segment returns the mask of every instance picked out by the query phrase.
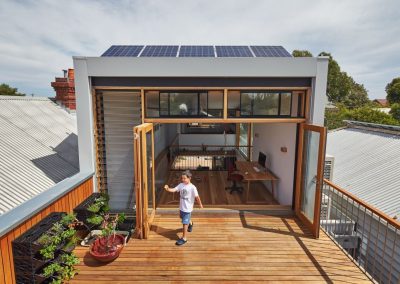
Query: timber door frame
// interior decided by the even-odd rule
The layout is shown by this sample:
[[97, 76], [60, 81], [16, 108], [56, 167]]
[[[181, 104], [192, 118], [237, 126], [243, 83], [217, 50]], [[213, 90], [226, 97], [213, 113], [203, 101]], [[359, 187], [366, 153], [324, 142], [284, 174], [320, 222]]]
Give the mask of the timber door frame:
[[[138, 237], [144, 239], [148, 238], [150, 227], [155, 214], [156, 205], [155, 200], [155, 174], [154, 151], [154, 131], [152, 123], [144, 123], [133, 128], [134, 136], [133, 144], [134, 148], [134, 185], [136, 197], [136, 232]], [[147, 146], [149, 142], [146, 135], [151, 132], [151, 163], [152, 161], [151, 169], [151, 173], [148, 173], [147, 156]], [[149, 214], [148, 199], [149, 186], [151, 186], [152, 196], [152, 209]], [[151, 185], [148, 184], [148, 175], [151, 174]]]
[[[323, 178], [325, 156], [326, 136], [327, 132], [326, 127], [318, 126], [310, 124], [301, 123], [299, 129], [299, 140], [297, 153], [298, 153], [297, 165], [296, 180], [295, 205], [295, 213], [299, 218], [312, 232], [315, 238], [319, 238], [320, 222], [320, 216], [322, 192]], [[304, 152], [304, 143], [305, 131], [312, 131], [320, 134], [319, 139], [316, 184], [314, 207], [314, 217], [311, 222], [303, 213], [301, 209], [303, 193], [303, 182], [305, 173], [303, 172]]]

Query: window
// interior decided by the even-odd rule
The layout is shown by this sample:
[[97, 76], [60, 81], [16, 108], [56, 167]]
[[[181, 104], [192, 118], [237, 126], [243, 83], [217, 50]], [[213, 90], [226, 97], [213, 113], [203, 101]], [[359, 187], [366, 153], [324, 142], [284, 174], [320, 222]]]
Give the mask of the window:
[[149, 91], [145, 93], [146, 101], [146, 117], [211, 117], [209, 118], [216, 117], [221, 118], [223, 115], [223, 91], [204, 91], [200, 92], [182, 91], [167, 91], [159, 92]]
[[292, 94], [290, 93], [282, 93], [280, 94], [281, 96], [280, 111], [280, 115], [289, 116], [291, 115], [291, 108]]
[[[248, 159], [250, 158], [250, 149], [251, 139], [249, 139], [249, 134], [251, 137], [251, 124], [247, 123], [240, 123], [239, 126], [239, 131], [238, 142], [239, 150], [243, 155], [245, 157]], [[250, 145], [249, 143], [250, 141]]]
[[149, 92], [147, 93], [146, 94], [146, 116], [151, 117], [159, 117], [159, 93], [157, 92]]
[[264, 117], [273, 116], [271, 117], [284, 116], [291, 116], [291, 98], [292, 94], [289, 92], [241, 92], [240, 97], [240, 116]]
[[228, 91], [228, 117], [235, 117], [239, 116], [240, 112], [240, 91]]

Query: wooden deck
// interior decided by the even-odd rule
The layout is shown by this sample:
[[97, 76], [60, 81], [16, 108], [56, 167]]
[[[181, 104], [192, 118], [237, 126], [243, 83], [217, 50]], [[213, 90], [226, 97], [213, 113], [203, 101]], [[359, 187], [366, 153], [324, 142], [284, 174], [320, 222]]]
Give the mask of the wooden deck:
[[[231, 195], [229, 191], [224, 188], [231, 185], [231, 183], [227, 181], [227, 171], [192, 171], [192, 182], [197, 188], [203, 204], [207, 207], [223, 207], [230, 208], [235, 207], [235, 205], [245, 205], [245, 192], [247, 185], [247, 183], [242, 184], [244, 190], [242, 194], [235, 192]], [[266, 188], [262, 182], [253, 182], [251, 186], [249, 194], [249, 202], [257, 202], [258, 205], [277, 205], [278, 203], [272, 196], [269, 189]], [[177, 208], [179, 204], [179, 198], [178, 194], [174, 194], [162, 191], [158, 205], [159, 208]], [[180, 171], [171, 171], [167, 182], [170, 187], [175, 186], [180, 183]]]
[[228, 210], [196, 210], [193, 215], [194, 227], [187, 244], [181, 247], [174, 246], [181, 227], [176, 211], [159, 210], [155, 218], [149, 240], [131, 239], [118, 259], [106, 265], [100, 265], [90, 258], [86, 248], [77, 248], [75, 252], [80, 258], [79, 272], [71, 283], [122, 283], [184, 282], [203, 283], [228, 282], [235, 283], [264, 282], [287, 283], [291, 282], [314, 283], [371, 283], [359, 268], [322, 232], [320, 239], [316, 240], [311, 237], [311, 233], [294, 217], [286, 211], [277, 210], [248, 212]]

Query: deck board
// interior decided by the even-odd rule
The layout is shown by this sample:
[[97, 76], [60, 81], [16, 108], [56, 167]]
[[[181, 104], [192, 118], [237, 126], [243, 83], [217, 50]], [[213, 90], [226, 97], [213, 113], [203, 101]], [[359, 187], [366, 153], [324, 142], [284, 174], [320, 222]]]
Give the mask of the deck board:
[[259, 211], [254, 212], [227, 210], [196, 210], [193, 215], [194, 231], [189, 234], [189, 241], [185, 246], [176, 247], [174, 243], [180, 232], [180, 223], [176, 212], [169, 210], [159, 210], [154, 220], [148, 240], [131, 239], [118, 259], [104, 266], [91, 259], [87, 252], [87, 248], [78, 247], [75, 251], [82, 261], [77, 267], [79, 272], [71, 283], [110, 283], [133, 283], [184, 282], [208, 283], [223, 282], [239, 283], [243, 282], [296, 283], [371, 283], [364, 273], [322, 232], [319, 239], [313, 239], [310, 231], [295, 217], [290, 214], [282, 214]]

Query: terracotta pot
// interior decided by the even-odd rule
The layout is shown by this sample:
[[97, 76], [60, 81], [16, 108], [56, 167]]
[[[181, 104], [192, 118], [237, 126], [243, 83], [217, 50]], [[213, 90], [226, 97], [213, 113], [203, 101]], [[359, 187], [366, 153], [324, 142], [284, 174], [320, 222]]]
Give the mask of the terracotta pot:
[[117, 258], [122, 250], [125, 242], [125, 237], [121, 235], [112, 235], [108, 237], [101, 237], [95, 240], [93, 244], [90, 246], [89, 251], [90, 255], [97, 260], [103, 262], [109, 262]]

